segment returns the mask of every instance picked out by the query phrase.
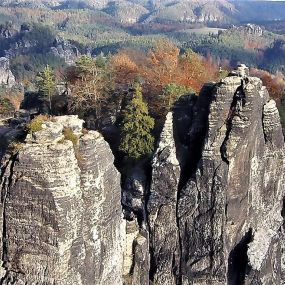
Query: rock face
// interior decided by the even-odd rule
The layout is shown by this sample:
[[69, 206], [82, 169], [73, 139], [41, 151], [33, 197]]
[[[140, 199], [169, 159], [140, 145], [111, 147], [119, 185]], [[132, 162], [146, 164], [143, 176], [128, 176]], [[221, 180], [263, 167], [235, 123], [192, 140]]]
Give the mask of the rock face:
[[67, 41], [61, 38], [56, 38], [53, 45], [54, 45], [51, 49], [52, 54], [54, 54], [54, 55], [64, 59], [67, 64], [70, 65], [74, 64], [76, 60], [80, 55], [79, 50], [74, 46], [73, 46]]
[[[113, 156], [109, 147], [101, 135], [93, 130], [84, 134], [80, 132], [82, 128], [82, 121], [75, 117], [66, 116], [45, 124], [39, 134], [29, 139], [19, 148], [19, 152], [4, 160], [1, 176], [1, 253], [3, 265], [1, 276], [1, 284], [60, 284], [64, 285], [75, 284], [89, 285], [114, 284], [122, 284], [122, 279], [124, 228], [121, 212], [121, 199], [120, 176], [113, 164]], [[78, 146], [74, 147], [71, 141], [63, 139], [62, 131], [63, 127], [70, 127], [79, 138]]]
[[0, 38], [4, 39], [8, 39], [14, 36], [17, 31], [13, 28], [13, 24], [10, 22], [9, 22], [4, 25], [0, 25]]
[[124, 252], [124, 273], [123, 271], [125, 285], [142, 285], [149, 284], [150, 259], [149, 244], [149, 235], [146, 208], [147, 193], [148, 185], [146, 175], [142, 167], [135, 167], [124, 183], [122, 199], [122, 204], [124, 208], [124, 214], [126, 221], [126, 236]]
[[264, 32], [262, 28], [263, 27], [257, 26], [259, 25], [251, 24], [250, 23], [245, 25], [235, 28], [239, 31], [244, 33], [245, 34], [258, 36], [262, 36]]
[[3, 86], [12, 87], [14, 84], [15, 86], [15, 78], [10, 69], [9, 62], [8, 58], [2, 57], [0, 59], [0, 85], [5, 85]]
[[149, 213], [149, 220], [151, 241], [152, 263], [154, 274], [153, 278], [155, 283], [168, 285], [175, 284], [174, 275], [172, 271], [176, 268], [176, 259], [178, 247], [178, 228], [176, 214], [178, 187], [181, 169], [176, 154], [176, 150], [172, 120], [173, 120], [173, 113], [168, 113], [159, 144], [153, 160], [152, 183], [150, 191], [150, 196], [148, 205]]
[[[258, 285], [285, 284], [285, 251], [284, 140], [277, 108], [260, 79], [248, 76], [248, 67], [241, 65], [219, 83], [205, 84], [198, 98], [192, 95], [181, 97], [167, 117], [150, 166], [146, 160], [129, 171], [128, 176], [124, 177], [121, 202], [120, 176], [113, 164], [114, 160], [110, 148], [100, 134], [94, 131], [82, 131], [83, 121], [76, 116], [56, 117], [42, 124], [42, 129], [26, 137], [25, 143], [16, 146], [12, 155], [2, 160], [1, 183], [0, 253], [2, 258], [1, 284], [78, 285], [207, 285]], [[63, 128], [70, 128], [78, 138], [77, 146], [64, 138]], [[0, 140], [22, 135], [9, 128], [0, 129]], [[13, 122], [20, 128], [27, 117], [23, 117]]]
[[[149, 209], [150, 232], [152, 263], [150, 268], [154, 267], [153, 281], [157, 284], [175, 284], [174, 280], [183, 285], [194, 284], [226, 284], [230, 285], [247, 284], [284, 284], [284, 264], [281, 250], [284, 246], [282, 231], [283, 219], [281, 214], [284, 191], [284, 141], [278, 112], [274, 101], [270, 100], [266, 89], [259, 78], [249, 77], [246, 66], [241, 66], [221, 83], [204, 86], [194, 108], [194, 114], [189, 131], [189, 140], [188, 149], [191, 157], [187, 164], [179, 168], [180, 158], [175, 146], [176, 139], [171, 138], [171, 115], [168, 115], [165, 126], [169, 131], [167, 147], [159, 147], [155, 159]], [[161, 143], [165, 142], [165, 131], [163, 131]], [[178, 179], [184, 176], [184, 181]], [[160, 159], [156, 159], [159, 154]]]

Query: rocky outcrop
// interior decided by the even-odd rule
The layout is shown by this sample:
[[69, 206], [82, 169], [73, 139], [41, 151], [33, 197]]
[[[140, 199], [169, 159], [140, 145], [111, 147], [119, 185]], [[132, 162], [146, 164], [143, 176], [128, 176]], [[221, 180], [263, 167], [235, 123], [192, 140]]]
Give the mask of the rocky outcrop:
[[[82, 130], [83, 121], [74, 116], [56, 117], [43, 123], [40, 130], [27, 136], [24, 143], [14, 145], [11, 154], [2, 159], [1, 184], [0, 252], [2, 259], [1, 284], [80, 285], [149, 285], [203, 285], [207, 284], [224, 285], [264, 285], [285, 283], [284, 227], [285, 223], [284, 166], [284, 140], [277, 108], [260, 79], [249, 76], [248, 67], [241, 65], [220, 82], [205, 84], [198, 97], [191, 95], [181, 97], [166, 118], [151, 165], [147, 159], [124, 173], [121, 198], [120, 176], [113, 164], [113, 156], [108, 145], [98, 132]], [[0, 138], [17, 137], [27, 117], [23, 115], [13, 123], [19, 131], [13, 130], [13, 126], [0, 128]], [[73, 137], [74, 146], [64, 134], [67, 127], [79, 139], [77, 144]]]
[[236, 28], [235, 29], [247, 35], [262, 36], [264, 32], [262, 28], [263, 27], [261, 27], [257, 25], [248, 23], [248, 24], [240, 26]]
[[176, 155], [176, 150], [172, 120], [173, 120], [173, 113], [168, 113], [159, 144], [153, 160], [152, 183], [150, 191], [150, 195], [148, 203], [151, 247], [152, 257], [152, 265], [153, 279], [155, 283], [168, 285], [175, 284], [174, 272], [177, 268], [177, 262], [176, 258], [179, 250], [178, 243], [178, 228], [176, 214], [178, 187], [181, 171], [179, 162]]
[[[25, 143], [21, 144], [16, 153], [2, 161], [1, 186], [1, 253], [2, 259], [1, 284], [60, 284], [64, 285], [75, 284], [95, 285], [104, 284], [122, 284], [123, 246], [125, 230], [121, 212], [121, 199], [120, 176], [113, 164], [113, 156], [108, 145], [99, 133], [92, 131], [82, 133], [82, 121], [75, 116], [68, 116], [56, 118], [42, 125], [42, 130], [28, 136]], [[78, 138], [78, 145], [73, 145], [71, 141], [64, 139], [62, 132], [64, 127], [70, 128]]]
[[[156, 270], [152, 280], [157, 284], [175, 284], [174, 279], [179, 284], [185, 285], [192, 284], [283, 284], [282, 273], [284, 269], [280, 249], [284, 245], [282, 231], [283, 219], [281, 214], [284, 191], [284, 141], [278, 112], [274, 101], [270, 100], [266, 89], [259, 78], [249, 77], [246, 66], [241, 67], [219, 83], [204, 86], [193, 109], [195, 113], [189, 129], [188, 148], [190, 155], [187, 164], [179, 168], [180, 155], [176, 151], [175, 143], [177, 140], [169, 135], [167, 147], [158, 147], [157, 153], [162, 157], [154, 166], [151, 190], [150, 203], [157, 203], [159, 207], [151, 206], [151, 210], [158, 209], [153, 214], [150, 210], [150, 231], [152, 263]], [[174, 123], [169, 114], [165, 126], [170, 132]], [[161, 144], [166, 140], [163, 130]], [[166, 149], [167, 153], [163, 156]]]
[[3, 86], [12, 87], [14, 84], [15, 86], [15, 78], [10, 69], [9, 62], [8, 58], [2, 57], [0, 59], [0, 85], [5, 85]]
[[5, 24], [1, 24], [0, 27], [0, 37], [3, 41], [3, 39], [8, 39], [14, 36], [17, 32], [14, 28], [12, 22], [8, 22]]
[[74, 46], [73, 46], [67, 41], [61, 38], [56, 38], [53, 44], [53, 47], [51, 47], [51, 51], [54, 55], [63, 59], [64, 59], [65, 62], [70, 65], [74, 64], [76, 59], [80, 56], [79, 50]]
[[145, 17], [149, 12], [149, 10], [139, 3], [135, 3], [131, 1], [119, 0], [121, 1], [109, 1], [108, 5], [105, 9], [106, 12], [113, 16], [117, 19], [122, 23], [129, 24], [133, 24], [139, 22], [141, 18]]

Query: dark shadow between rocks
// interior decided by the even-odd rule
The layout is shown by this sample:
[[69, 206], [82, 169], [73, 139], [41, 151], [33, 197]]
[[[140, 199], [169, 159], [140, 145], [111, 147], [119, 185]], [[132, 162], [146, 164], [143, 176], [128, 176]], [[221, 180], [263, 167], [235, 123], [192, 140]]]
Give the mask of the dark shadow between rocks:
[[228, 281], [228, 285], [241, 285], [245, 284], [245, 278], [250, 269], [249, 266], [247, 252], [248, 248], [248, 244], [252, 241], [252, 229], [249, 229], [249, 230], [241, 240], [233, 249], [230, 253], [228, 261], [228, 275], [227, 277]]

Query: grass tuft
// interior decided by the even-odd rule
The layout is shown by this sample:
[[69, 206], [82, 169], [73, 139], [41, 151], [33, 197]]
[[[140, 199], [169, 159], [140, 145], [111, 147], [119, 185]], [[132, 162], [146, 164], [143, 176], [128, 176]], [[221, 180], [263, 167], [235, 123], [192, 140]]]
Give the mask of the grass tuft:
[[66, 140], [68, 140], [72, 142], [74, 147], [75, 146], [78, 144], [78, 138], [73, 132], [71, 128], [64, 128], [63, 133], [65, 141]]
[[51, 119], [48, 116], [44, 115], [40, 115], [36, 117], [26, 126], [28, 133], [32, 134], [42, 130], [42, 125], [45, 121], [49, 121]]

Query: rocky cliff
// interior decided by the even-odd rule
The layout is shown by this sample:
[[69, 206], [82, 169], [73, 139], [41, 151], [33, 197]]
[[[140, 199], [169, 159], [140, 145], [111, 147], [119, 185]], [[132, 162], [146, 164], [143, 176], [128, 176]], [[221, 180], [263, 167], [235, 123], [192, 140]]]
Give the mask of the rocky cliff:
[[[122, 284], [122, 250], [124, 238], [124, 231], [121, 210], [121, 199], [120, 176], [113, 164], [113, 156], [108, 145], [99, 133], [92, 131], [82, 133], [82, 121], [75, 117], [57, 117], [52, 121], [42, 123], [42, 129], [27, 137], [24, 143], [18, 145], [17, 152], [8, 157], [2, 162], [1, 181], [1, 255], [2, 259], [1, 284], [83, 284], [87, 285], [96, 284]], [[63, 131], [66, 127], [71, 129], [78, 138], [78, 145], [74, 146], [70, 140], [64, 139]]]
[[[284, 202], [284, 140], [277, 108], [260, 79], [249, 76], [247, 66], [241, 65], [220, 82], [205, 84], [198, 97], [192, 95], [181, 97], [166, 118], [151, 165], [138, 165], [125, 176], [121, 187], [119, 174], [113, 164], [113, 156], [108, 145], [98, 132], [82, 130], [82, 121], [72, 116], [57, 117], [43, 123], [41, 130], [27, 136], [24, 143], [17, 146], [11, 156], [7, 154], [2, 161], [1, 178], [1, 253], [2, 259], [1, 284], [30, 284], [138, 285], [203, 285], [207, 284], [224, 285], [254, 285], [285, 284]], [[64, 128], [70, 128], [78, 139], [78, 144], [74, 144], [63, 136]]]
[[149, 206], [150, 228], [155, 240], [152, 252], [155, 270], [153, 277], [155, 284], [177, 284], [227, 284], [231, 285], [246, 284], [284, 284], [284, 266], [281, 248], [284, 248], [282, 208], [284, 192], [284, 141], [278, 112], [274, 101], [270, 99], [267, 91], [260, 79], [249, 77], [246, 66], [241, 66], [218, 84], [205, 85], [194, 107], [194, 114], [189, 131], [189, 142], [185, 145], [189, 154], [187, 164], [179, 168], [180, 157], [172, 135], [173, 124], [166, 123], [169, 134], [166, 144], [164, 134], [161, 140], [167, 146], [161, 153], [168, 151], [160, 160], [154, 159], [153, 176]]
[[50, 49], [52, 53], [53, 54], [58, 57], [64, 59], [65, 62], [69, 65], [70, 65], [74, 64], [76, 60], [80, 55], [80, 53], [78, 49], [74, 46], [73, 46], [67, 41], [59, 37], [55, 39], [55, 40], [52, 47]]

